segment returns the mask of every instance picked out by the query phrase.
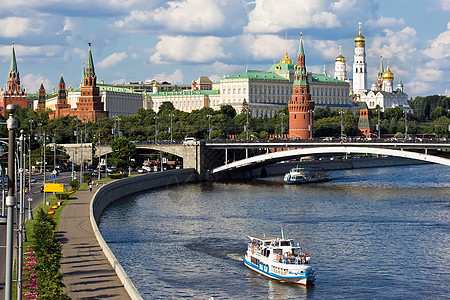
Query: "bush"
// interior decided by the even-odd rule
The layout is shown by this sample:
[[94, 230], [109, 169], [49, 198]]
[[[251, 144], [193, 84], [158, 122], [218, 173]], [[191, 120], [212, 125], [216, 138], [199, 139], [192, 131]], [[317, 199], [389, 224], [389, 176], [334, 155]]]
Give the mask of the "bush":
[[37, 221], [34, 225], [32, 237], [35, 241], [35, 245], [33, 248], [37, 263], [35, 271], [36, 271], [38, 279], [38, 287], [37, 291], [39, 295], [39, 299], [71, 299], [68, 295], [63, 292], [62, 274], [60, 272], [60, 261], [62, 257], [62, 246], [55, 232], [56, 223], [51, 216], [45, 213], [43, 209], [40, 207], [37, 211]]
[[77, 180], [72, 180], [69, 184], [73, 190], [77, 190], [79, 188], [80, 184]]
[[69, 199], [69, 198], [71, 194], [70, 192], [58, 192], [60, 193], [56, 193], [56, 198], [57, 196], [58, 200], [64, 200]]
[[128, 174], [124, 173], [114, 173], [116, 174], [111, 174], [110, 173], [109, 178], [114, 179], [119, 179], [123, 178], [128, 177]]

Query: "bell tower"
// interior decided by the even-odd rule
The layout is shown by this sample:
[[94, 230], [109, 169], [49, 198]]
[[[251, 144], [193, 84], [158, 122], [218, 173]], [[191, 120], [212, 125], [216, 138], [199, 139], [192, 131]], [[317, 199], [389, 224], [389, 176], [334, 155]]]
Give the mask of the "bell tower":
[[302, 33], [301, 35], [297, 59], [297, 63], [295, 67], [294, 77], [293, 92], [291, 96], [291, 101], [288, 102], [289, 116], [289, 138], [293, 138], [308, 139], [313, 137], [313, 119], [312, 117], [315, 104], [311, 99], [310, 88], [308, 81], [308, 76], [306, 70], [304, 49], [303, 51]]

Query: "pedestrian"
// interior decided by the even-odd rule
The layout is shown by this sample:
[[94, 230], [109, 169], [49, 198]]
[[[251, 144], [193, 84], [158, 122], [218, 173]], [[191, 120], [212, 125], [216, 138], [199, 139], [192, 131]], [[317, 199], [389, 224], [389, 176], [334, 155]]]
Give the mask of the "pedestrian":
[[89, 186], [90, 192], [92, 192], [92, 184], [91, 182]]

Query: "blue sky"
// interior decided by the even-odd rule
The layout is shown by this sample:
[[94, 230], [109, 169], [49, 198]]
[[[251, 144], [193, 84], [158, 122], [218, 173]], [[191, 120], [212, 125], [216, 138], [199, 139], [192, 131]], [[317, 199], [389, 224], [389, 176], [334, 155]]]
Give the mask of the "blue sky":
[[405, 90], [411, 97], [447, 93], [450, 88], [450, 0], [205, 0], [177, 0], [171, 1], [151, 0], [73, 0], [69, 1], [47, 0], [0, 0], [0, 80], [1, 86], [5, 87], [14, 42], [22, 84], [28, 93], [36, 93], [42, 80], [48, 92], [56, 87], [62, 73], [68, 86], [79, 87], [83, 63], [87, 60], [88, 42], [92, 42], [92, 49], [97, 78], [108, 83], [143, 81], [155, 78], [178, 84], [187, 84], [204, 74], [217, 81], [224, 76], [242, 72], [246, 69], [267, 70], [273, 63], [283, 58], [286, 51], [295, 62], [300, 31], [303, 34], [307, 71], [322, 72], [324, 64], [328, 74], [333, 74], [335, 57], [339, 54], [339, 44], [347, 63], [348, 75], [351, 79], [354, 48], [353, 38], [358, 34], [358, 22], [362, 21], [362, 33], [365, 37], [368, 68], [368, 87], [375, 80], [381, 54], [395, 76], [394, 84], [401, 80], [405, 86]]

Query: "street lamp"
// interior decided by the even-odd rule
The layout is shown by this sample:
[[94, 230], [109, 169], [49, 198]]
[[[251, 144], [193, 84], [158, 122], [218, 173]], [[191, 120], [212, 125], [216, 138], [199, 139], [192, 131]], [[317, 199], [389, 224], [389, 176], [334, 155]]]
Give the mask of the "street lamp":
[[344, 129], [343, 120], [343, 115], [344, 113], [342, 109], [340, 112], [339, 110], [340, 118], [340, 137], [342, 141], [343, 138], [343, 133]]
[[170, 113], [170, 131], [169, 129], [171, 136], [171, 141], [173, 144], [173, 120], [174, 114], [172, 113]]
[[212, 139], [211, 138], [211, 121], [210, 123], [212, 115], [209, 114], [207, 115], [208, 119], [208, 140]]
[[378, 139], [382, 138], [381, 137], [380, 130], [380, 110], [379, 106], [377, 110], [378, 116], [377, 128], [378, 134]]
[[155, 116], [154, 118], [155, 122], [155, 143], [157, 143], [158, 130], [157, 127], [159, 117]]
[[18, 120], [14, 116], [17, 106], [13, 104], [7, 104], [6, 111], [9, 116], [6, 123], [9, 134], [8, 139], [9, 144], [8, 155], [8, 195], [6, 199], [7, 213], [6, 249], [5, 288], [5, 299], [12, 299], [12, 278], [13, 256], [13, 232], [14, 214], [13, 210], [16, 203], [16, 200], [14, 192], [13, 178], [15, 174], [15, 165], [14, 161], [15, 147], [15, 132], [18, 127]]
[[283, 124], [284, 120], [283, 120], [285, 115], [286, 114], [282, 112], [280, 113], [281, 119], [281, 138], [284, 138], [284, 133], [285, 129]]
[[405, 140], [407, 137], [408, 132], [407, 119], [407, 112], [406, 110], [404, 111], [405, 115]]
[[309, 110], [308, 113], [309, 113], [310, 125], [309, 123], [308, 128], [310, 135], [309, 139], [310, 137], [311, 141], [313, 137], [313, 115], [314, 111], [313, 110]]

